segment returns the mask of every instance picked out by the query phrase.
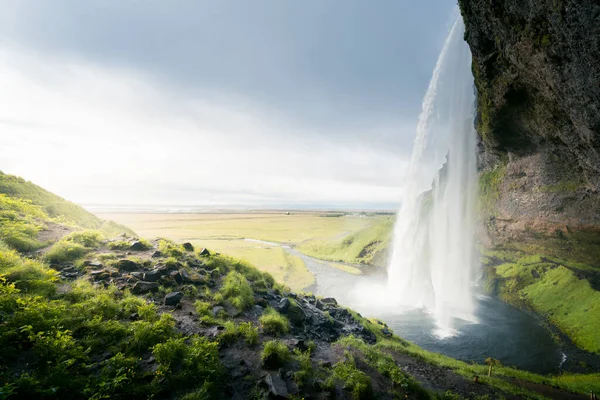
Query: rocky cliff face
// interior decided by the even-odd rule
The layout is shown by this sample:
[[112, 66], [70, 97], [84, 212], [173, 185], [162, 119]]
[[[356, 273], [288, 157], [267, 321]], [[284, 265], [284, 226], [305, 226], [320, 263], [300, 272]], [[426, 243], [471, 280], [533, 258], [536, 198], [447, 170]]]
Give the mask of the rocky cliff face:
[[600, 264], [600, 149], [600, 3], [595, 0], [458, 0], [466, 27], [465, 38], [474, 54], [472, 67], [478, 94], [478, 116], [476, 124], [481, 139], [479, 161], [481, 173], [482, 205], [488, 244], [499, 246], [514, 246], [538, 252], [549, 251], [577, 258], [588, 263]]

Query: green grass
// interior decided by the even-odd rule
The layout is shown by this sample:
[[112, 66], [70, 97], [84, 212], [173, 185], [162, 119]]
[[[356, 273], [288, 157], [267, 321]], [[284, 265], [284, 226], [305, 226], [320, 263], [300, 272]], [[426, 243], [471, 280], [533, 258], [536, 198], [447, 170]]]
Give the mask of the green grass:
[[221, 213], [199, 214], [106, 214], [104, 217], [129, 226], [143, 237], [164, 237], [178, 242], [208, 240], [237, 239], [249, 238], [281, 243], [299, 243], [307, 240], [318, 239], [328, 240], [363, 229], [372, 225], [374, 220], [387, 217], [367, 217], [355, 215], [348, 215], [335, 218], [328, 217], [328, 213], [312, 212], [294, 212], [290, 215], [280, 212], [257, 212], [255, 213]]
[[125, 232], [131, 235], [136, 235], [131, 229], [113, 222], [102, 220], [83, 208], [43, 189], [40, 187], [19, 177], [7, 174], [0, 171], [0, 194], [4, 194], [13, 199], [18, 199], [28, 201], [39, 207], [51, 218], [59, 223], [74, 224], [82, 228], [97, 229], [110, 236], [115, 236], [121, 232]]
[[386, 251], [390, 243], [394, 224], [394, 219], [391, 217], [378, 217], [372, 221], [372, 225], [350, 234], [343, 239], [326, 241], [318, 240], [314, 240], [308, 241], [297, 246], [298, 250], [307, 255], [324, 260], [351, 263], [357, 263], [384, 266], [386, 262]]
[[201, 248], [206, 247], [212, 252], [217, 252], [246, 261], [261, 270], [268, 273], [274, 277], [276, 281], [288, 286], [298, 293], [314, 283], [315, 279], [312, 273], [310, 273], [300, 258], [289, 254], [281, 247], [263, 243], [240, 240], [193, 240], [194, 247]]
[[12, 198], [4, 194], [0, 193], [0, 239], [12, 247], [23, 252], [37, 249], [45, 245], [36, 239], [38, 232], [46, 226], [50, 219], [46, 213], [39, 207], [26, 200]]
[[259, 320], [263, 329], [266, 334], [277, 336], [284, 334], [289, 332], [290, 327], [289, 320], [284, 316], [280, 314], [274, 309], [269, 307], [265, 311]]
[[597, 269], [587, 265], [553, 257], [536, 254], [528, 254], [521, 251], [498, 250], [484, 253], [484, 265], [498, 259], [503, 263], [495, 267], [485, 267], [484, 286], [490, 293], [499, 295], [503, 300], [516, 306], [530, 309], [543, 316], [564, 333], [579, 347], [591, 352], [600, 353], [600, 293], [592, 288], [586, 279], [579, 279], [574, 271], [590, 272], [597, 273]]
[[545, 273], [543, 279], [524, 288], [522, 292], [533, 308], [538, 312], [549, 317], [551, 321], [570, 337], [576, 345], [591, 352], [600, 353], [600, 292], [594, 290], [586, 280], [577, 278], [571, 270], [561, 266]]
[[333, 372], [327, 384], [332, 387], [336, 380], [342, 381], [344, 389], [349, 391], [354, 399], [362, 399], [371, 398], [372, 392], [372, 388], [371, 379], [362, 371], [356, 367], [354, 357], [351, 353], [346, 351], [344, 355], [344, 359], [336, 363], [333, 367]]
[[231, 304], [240, 310], [245, 310], [251, 307], [254, 303], [254, 294], [251, 286], [245, 276], [240, 273], [232, 270], [225, 278], [221, 292], [225, 299], [231, 302]]
[[89, 249], [78, 243], [68, 242], [64, 241], [60, 241], [55, 243], [45, 255], [45, 259], [52, 263], [62, 263], [71, 262], [76, 260], [82, 257], [89, 252]]
[[278, 340], [270, 340], [265, 343], [261, 355], [261, 361], [264, 367], [271, 369], [275, 369], [284, 365], [291, 358], [289, 350], [287, 346], [283, 343]]

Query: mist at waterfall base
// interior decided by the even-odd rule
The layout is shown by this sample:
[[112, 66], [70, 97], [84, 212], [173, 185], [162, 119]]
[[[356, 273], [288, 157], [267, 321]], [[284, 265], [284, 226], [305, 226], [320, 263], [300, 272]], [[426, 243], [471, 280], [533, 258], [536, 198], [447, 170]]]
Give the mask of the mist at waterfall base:
[[404, 197], [398, 213], [386, 283], [382, 285], [366, 283], [357, 288], [356, 295], [364, 308], [384, 308], [398, 312], [419, 309], [431, 314], [435, 322], [435, 333], [439, 338], [457, 334], [458, 320], [476, 322], [473, 286], [477, 262], [473, 252], [473, 244], [475, 217], [474, 213], [476, 189], [476, 133], [474, 129], [474, 85], [470, 67], [471, 59], [470, 51], [463, 39], [464, 29], [462, 19], [458, 18], [450, 31], [436, 65], [423, 104], [406, 181], [403, 189]]

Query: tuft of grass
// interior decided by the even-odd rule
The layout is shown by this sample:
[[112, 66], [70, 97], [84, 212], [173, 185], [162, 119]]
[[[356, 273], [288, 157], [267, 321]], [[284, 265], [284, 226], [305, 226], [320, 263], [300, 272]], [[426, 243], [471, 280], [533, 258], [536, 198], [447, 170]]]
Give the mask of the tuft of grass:
[[107, 244], [107, 247], [112, 250], [125, 250], [129, 249], [130, 245], [130, 243], [124, 240], [113, 240]]
[[226, 275], [223, 285], [220, 291], [224, 298], [231, 302], [232, 305], [241, 310], [245, 310], [251, 307], [254, 303], [254, 294], [252, 288], [244, 275], [236, 271], [232, 271]]
[[158, 250], [165, 255], [169, 257], [179, 257], [183, 256], [186, 252], [184, 248], [180, 245], [173, 242], [165, 239], [161, 239], [158, 244]]
[[372, 394], [372, 390], [371, 379], [362, 371], [356, 367], [354, 357], [350, 352], [345, 351], [343, 360], [336, 363], [333, 367], [333, 372], [327, 383], [328, 386], [333, 387], [337, 379], [343, 383], [343, 388], [351, 392], [354, 399], [361, 399], [370, 398]]
[[103, 234], [99, 231], [95, 230], [86, 230], [80, 231], [73, 232], [63, 237], [61, 241], [74, 243], [79, 244], [87, 248], [94, 248], [100, 246], [104, 238]]
[[290, 353], [288, 348], [285, 344], [280, 341], [276, 340], [272, 340], [265, 343], [263, 350], [261, 354], [261, 359], [262, 363], [265, 368], [274, 369], [278, 368], [284, 365], [290, 358]]
[[74, 261], [82, 257], [89, 252], [89, 249], [78, 243], [71, 242], [65, 241], [59, 241], [53, 245], [49, 251], [45, 254], [45, 258], [51, 263], [62, 263]]
[[284, 316], [280, 314], [273, 308], [269, 307], [259, 319], [264, 332], [274, 336], [278, 336], [289, 332], [290, 327], [289, 320]]
[[249, 322], [243, 322], [238, 325], [238, 329], [240, 334], [244, 339], [249, 346], [254, 346], [258, 344], [259, 338], [258, 328]]

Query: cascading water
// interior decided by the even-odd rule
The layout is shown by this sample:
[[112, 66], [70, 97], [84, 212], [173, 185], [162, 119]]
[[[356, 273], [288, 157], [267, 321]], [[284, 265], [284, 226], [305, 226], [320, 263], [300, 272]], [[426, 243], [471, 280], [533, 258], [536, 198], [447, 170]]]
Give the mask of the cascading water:
[[440, 333], [451, 334], [453, 318], [474, 320], [474, 303], [472, 285], [476, 262], [473, 251], [476, 180], [476, 133], [473, 126], [475, 97], [470, 65], [471, 53], [463, 39], [464, 25], [460, 16], [453, 26], [441, 52], [425, 97], [417, 128], [417, 133], [404, 190], [403, 202], [398, 214], [394, 235], [394, 243], [388, 271], [388, 299], [391, 303], [423, 308], [434, 314]]

